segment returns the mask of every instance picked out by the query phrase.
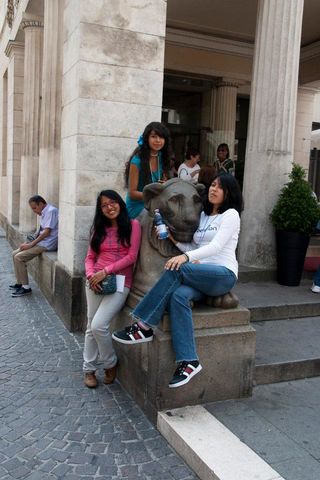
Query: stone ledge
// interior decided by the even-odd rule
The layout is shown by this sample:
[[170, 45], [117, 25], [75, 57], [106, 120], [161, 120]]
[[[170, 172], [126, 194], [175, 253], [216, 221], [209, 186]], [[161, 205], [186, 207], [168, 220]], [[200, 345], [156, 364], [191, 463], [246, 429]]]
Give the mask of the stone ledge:
[[168, 442], [195, 472], [201, 480], [285, 480], [279, 474], [212, 415], [202, 406], [187, 407], [166, 411], [158, 412], [157, 425], [158, 429]]
[[[48, 301], [55, 309], [69, 331], [84, 331], [86, 324], [86, 313], [85, 282], [83, 276], [72, 276], [57, 259], [57, 252], [45, 252], [28, 263], [28, 272], [33, 278]], [[17, 225], [12, 225], [8, 224], [6, 219], [0, 213], [0, 224], [3, 228], [6, 234], [7, 239], [13, 249], [25, 240], [25, 234], [20, 233]]]

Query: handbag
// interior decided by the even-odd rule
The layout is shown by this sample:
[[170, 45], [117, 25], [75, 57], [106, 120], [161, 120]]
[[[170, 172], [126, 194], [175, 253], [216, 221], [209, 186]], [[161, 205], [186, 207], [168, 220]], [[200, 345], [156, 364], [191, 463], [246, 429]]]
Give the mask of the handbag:
[[116, 278], [116, 273], [112, 273], [108, 275], [99, 283], [101, 290], [95, 290], [95, 293], [99, 295], [106, 295], [115, 293], [117, 289]]

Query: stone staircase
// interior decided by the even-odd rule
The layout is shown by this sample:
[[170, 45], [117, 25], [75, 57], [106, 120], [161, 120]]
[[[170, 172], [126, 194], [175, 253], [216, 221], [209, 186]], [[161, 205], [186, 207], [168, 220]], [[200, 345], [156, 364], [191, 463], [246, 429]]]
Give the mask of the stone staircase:
[[238, 295], [241, 305], [249, 309], [251, 313], [251, 323], [256, 332], [256, 361], [254, 375], [254, 385], [265, 384], [301, 379], [307, 377], [320, 376], [320, 294], [313, 294], [310, 289], [312, 281], [312, 272], [307, 272], [299, 287], [289, 287], [278, 285], [275, 280], [275, 272], [241, 268], [238, 283], [233, 291]]

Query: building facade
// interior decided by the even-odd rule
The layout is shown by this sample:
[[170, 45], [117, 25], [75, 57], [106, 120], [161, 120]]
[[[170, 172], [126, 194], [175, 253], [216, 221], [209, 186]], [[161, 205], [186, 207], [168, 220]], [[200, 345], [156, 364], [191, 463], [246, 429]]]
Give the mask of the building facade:
[[[172, 133], [176, 156], [182, 156], [188, 143], [198, 146], [206, 163], [214, 161], [216, 146], [221, 142], [228, 142], [233, 156], [244, 162], [243, 187], [245, 202], [239, 251], [239, 261], [248, 266], [269, 268], [274, 266], [274, 233], [269, 220], [269, 215], [294, 160], [308, 169], [312, 126], [316, 109], [314, 100], [320, 88], [320, 33], [317, 20], [320, 12], [319, 0], [202, 0], [198, 2], [184, 0], [182, 9], [180, 0], [6, 0], [0, 5], [0, 220], [11, 238], [34, 229], [36, 220], [28, 206], [28, 198], [37, 192], [60, 209], [59, 246], [48, 290], [56, 298], [61, 292], [63, 306], [74, 297], [84, 272], [84, 260], [97, 192], [104, 188], [114, 188], [124, 192], [123, 175], [125, 163], [145, 125], [154, 120], [166, 120]], [[63, 317], [71, 315], [75, 307], [70, 305]]]

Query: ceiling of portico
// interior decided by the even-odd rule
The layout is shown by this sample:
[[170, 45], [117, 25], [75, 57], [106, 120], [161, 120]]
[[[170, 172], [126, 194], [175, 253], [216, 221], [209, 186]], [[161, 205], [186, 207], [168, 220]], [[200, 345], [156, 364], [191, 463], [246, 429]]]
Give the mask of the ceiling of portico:
[[[213, 35], [215, 36], [253, 43], [254, 41], [258, 0], [167, 0], [167, 26], [175, 28]], [[304, 0], [304, 6], [301, 45], [305, 46], [320, 40], [320, 29], [319, 25], [320, 11], [320, 0]]]

